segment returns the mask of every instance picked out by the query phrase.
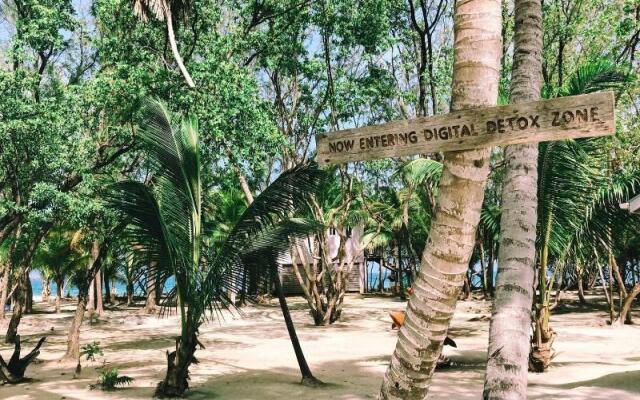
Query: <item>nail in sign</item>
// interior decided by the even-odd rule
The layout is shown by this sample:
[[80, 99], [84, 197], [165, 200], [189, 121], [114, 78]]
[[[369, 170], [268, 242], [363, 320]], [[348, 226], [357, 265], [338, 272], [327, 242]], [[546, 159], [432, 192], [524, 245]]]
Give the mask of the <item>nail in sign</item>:
[[495, 107], [470, 109], [437, 116], [395, 121], [383, 124], [316, 135], [317, 160], [320, 165], [338, 164], [347, 162], [413, 155], [441, 151], [452, 151], [530, 142], [537, 142], [610, 135], [615, 132], [614, 97], [613, 92], [597, 93]]

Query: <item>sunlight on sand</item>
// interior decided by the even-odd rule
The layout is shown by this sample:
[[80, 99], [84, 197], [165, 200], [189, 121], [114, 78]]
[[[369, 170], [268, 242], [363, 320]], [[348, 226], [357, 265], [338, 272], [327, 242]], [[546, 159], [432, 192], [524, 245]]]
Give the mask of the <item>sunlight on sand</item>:
[[[277, 305], [247, 307], [242, 318], [227, 315], [224, 321], [207, 323], [201, 330], [201, 340], [207, 349], [195, 352], [200, 364], [191, 367], [190, 399], [293, 399], [297, 398], [343, 400], [375, 398], [396, 340], [397, 331], [392, 331], [387, 311], [405, 308], [404, 304], [390, 298], [350, 296], [346, 300], [342, 321], [330, 327], [314, 327], [300, 298], [291, 298], [292, 312], [306, 356], [316, 376], [328, 384], [322, 389], [300, 387], [296, 361]], [[53, 314], [51, 308], [38, 303], [35, 314], [26, 316], [19, 328], [27, 349], [42, 335], [49, 336], [37, 363], [26, 371], [32, 382], [0, 388], [0, 399], [151, 399], [156, 383], [162, 378], [165, 367], [165, 351], [172, 348], [179, 324], [175, 317], [162, 318], [141, 315], [139, 309], [116, 307], [91, 326], [85, 324], [81, 336], [83, 344], [97, 340], [105, 353], [94, 362], [83, 361], [82, 375], [74, 377], [75, 365], [61, 364], [56, 360], [63, 354], [66, 344], [66, 331], [74, 305], [68, 302], [61, 315]], [[640, 398], [640, 326], [610, 327], [605, 324], [607, 312], [582, 309], [572, 302], [557, 310], [551, 324], [558, 333], [555, 347], [557, 355], [548, 373], [530, 375], [529, 399], [621, 399]], [[436, 372], [429, 399], [478, 399], [482, 391], [488, 323], [487, 317], [491, 303], [478, 300], [460, 302], [449, 333], [457, 341], [458, 349], [445, 348], [454, 363], [453, 368]], [[97, 369], [103, 365], [118, 368], [120, 373], [135, 378], [132, 386], [112, 392], [90, 391], [88, 385], [97, 381]], [[10, 353], [11, 347], [3, 344], [0, 349], [6, 358]], [[8, 319], [0, 324], [4, 332]]]

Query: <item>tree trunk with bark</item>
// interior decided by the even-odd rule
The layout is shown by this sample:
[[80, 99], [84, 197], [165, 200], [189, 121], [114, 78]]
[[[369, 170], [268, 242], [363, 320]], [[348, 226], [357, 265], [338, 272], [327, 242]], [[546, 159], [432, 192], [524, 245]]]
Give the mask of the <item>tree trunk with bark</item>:
[[38, 246], [52, 225], [47, 223], [45, 226], [41, 227], [29, 244], [24, 253], [16, 277], [18, 282], [13, 299], [13, 310], [12, 317], [9, 324], [5, 338], [5, 343], [15, 343], [19, 324], [24, 313], [28, 305], [30, 280], [29, 279], [29, 268], [32, 259]]
[[61, 279], [56, 279], [56, 293], [55, 308], [55, 312], [60, 314], [61, 310], [61, 304], [63, 292], [63, 280]]
[[131, 307], [135, 304], [134, 299], [134, 286], [132, 281], [128, 281], [130, 282], [127, 282], [126, 290], [127, 298], [127, 306]]
[[96, 239], [93, 243], [91, 251], [91, 263], [87, 269], [83, 280], [79, 288], [78, 300], [74, 318], [68, 332], [67, 349], [63, 359], [77, 361], [79, 360], [80, 348], [80, 332], [85, 312], [90, 304], [90, 289], [95, 281], [94, 278], [96, 274], [100, 269], [106, 249], [106, 244], [101, 244]]
[[[487, 364], [483, 395], [484, 399], [527, 399], [527, 380], [531, 327], [531, 307], [534, 295], [536, 247], [537, 201], [537, 170], [538, 144], [509, 145], [505, 150], [506, 171], [502, 193], [502, 205], [500, 243], [498, 258], [499, 269], [497, 275], [490, 326]], [[511, 86], [511, 103], [539, 101], [542, 75], [542, 47], [543, 43], [541, 0], [516, 0], [514, 12], [515, 23], [513, 64]]]
[[42, 284], [41, 299], [43, 303], [48, 303], [51, 293], [51, 280], [48, 276], [42, 279]]
[[154, 314], [157, 312], [156, 295], [156, 279], [155, 275], [156, 269], [153, 261], [152, 264], [147, 272], [146, 287], [147, 285], [147, 295], [144, 310], [145, 314]]
[[103, 301], [102, 290], [102, 280], [101, 273], [98, 271], [95, 276], [94, 281], [94, 286], [96, 303], [96, 307], [95, 311], [98, 316], [102, 316], [104, 313]]
[[623, 325], [629, 322], [631, 318], [629, 317], [631, 308], [633, 301], [638, 294], [640, 294], [640, 283], [635, 285], [631, 291], [630, 291], [624, 299], [622, 307], [616, 320], [614, 323], [618, 325]]
[[11, 279], [11, 271], [12, 267], [10, 262], [8, 262], [5, 267], [1, 285], [0, 290], [0, 319], [5, 319], [5, 308], [7, 304], [8, 296], [9, 286]]
[[584, 273], [583, 269], [580, 264], [576, 263], [576, 280], [578, 295], [580, 303], [580, 304], [584, 305], [588, 303], [587, 302], [585, 298], [584, 291], [583, 273]]
[[110, 281], [110, 277], [108, 276], [103, 273], [102, 279], [104, 283], [104, 288], [105, 292], [104, 297], [104, 302], [107, 304], [112, 304], [111, 288]]
[[179, 52], [175, 36], [173, 24], [173, 18], [171, 10], [169, 5], [166, 0], [161, 0], [165, 21], [166, 19], [167, 30], [167, 34], [169, 41], [171, 50], [174, 58], [187, 84], [190, 88], [194, 88], [195, 86], [194, 82], [184, 64], [182, 57]]
[[316, 326], [323, 326], [332, 324], [340, 318], [348, 277], [355, 262], [353, 254], [346, 256], [345, 251], [346, 236], [341, 233], [337, 259], [332, 259], [328, 253], [330, 247], [326, 232], [321, 232], [312, 236], [309, 241], [311, 247], [307, 252], [304, 244], [297, 242], [293, 244], [296, 256], [292, 263], [295, 275], [303, 291], [303, 295], [309, 304], [311, 314]]
[[[396, 347], [382, 385], [380, 395], [381, 399], [422, 399], [426, 397], [433, 372], [436, 367], [474, 247], [477, 227], [484, 195], [484, 189], [489, 170], [490, 149], [473, 150], [445, 153], [439, 195], [431, 231], [422, 258], [422, 264], [419, 275], [413, 286], [413, 293], [408, 302], [405, 323], [400, 330]], [[501, 2], [497, 0], [472, 0], [456, 3], [454, 14], [454, 57], [451, 107], [453, 111], [495, 105], [497, 100], [501, 53]]]
[[95, 280], [91, 278], [91, 282], [89, 283], [87, 297], [88, 295], [86, 309], [89, 313], [92, 316], [95, 311]]
[[25, 304], [25, 314], [32, 314], [33, 312], [33, 290], [31, 281], [30, 279], [28, 271], [25, 277], [24, 276], [25, 282], [26, 291]]
[[13, 294], [12, 307], [13, 305], [12, 315], [7, 330], [5, 338], [5, 343], [15, 343], [17, 336], [18, 327], [26, 307], [26, 298], [27, 292], [26, 281], [24, 278], [25, 271], [20, 271], [17, 277], [18, 282]]
[[295, 326], [292, 321], [287, 303], [281, 286], [280, 278], [277, 273], [277, 266], [276, 269], [276, 273], [274, 279], [275, 286], [284, 320], [296, 357], [302, 377], [301, 383], [308, 386], [316, 386], [324, 384], [321, 381], [314, 377], [308, 365], [295, 330]]
[[66, 354], [62, 357], [65, 359], [74, 361], [78, 361], [80, 356], [80, 331], [84, 316], [89, 300], [88, 288], [84, 287], [79, 289], [77, 304], [74, 317], [69, 328]]
[[[188, 388], [189, 373], [188, 370], [190, 365], [198, 362], [194, 355], [196, 350], [196, 346], [199, 345], [203, 348], [202, 344], [197, 340], [198, 326], [193, 326], [189, 310], [187, 309], [187, 321], [182, 335], [176, 339], [176, 346], [174, 352], [166, 352], [167, 364], [167, 372], [165, 378], [157, 385], [154, 397], [163, 398], [167, 398], [182, 397]], [[185, 337], [188, 339], [183, 341], [181, 337]]]
[[24, 357], [20, 358], [21, 348], [21, 344], [20, 335], [17, 335], [15, 342], [14, 351], [8, 363], [0, 356], [0, 383], [5, 384], [15, 384], [23, 382], [25, 380], [24, 376], [26, 369], [36, 358], [40, 353], [39, 349], [46, 339], [46, 337], [42, 337], [32, 351]]

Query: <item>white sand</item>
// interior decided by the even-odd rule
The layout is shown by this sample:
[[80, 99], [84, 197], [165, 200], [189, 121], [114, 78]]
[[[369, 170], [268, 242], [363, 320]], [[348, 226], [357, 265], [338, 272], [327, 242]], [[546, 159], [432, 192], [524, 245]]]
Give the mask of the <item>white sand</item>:
[[[308, 360], [315, 375], [329, 384], [317, 390], [300, 386], [296, 361], [277, 304], [247, 308], [244, 317], [206, 324], [201, 330], [200, 339], [207, 349], [195, 352], [200, 364], [192, 366], [190, 399], [321, 399], [342, 400], [375, 398], [383, 375], [396, 341], [397, 333], [391, 330], [387, 310], [404, 309], [404, 304], [390, 298], [347, 296], [343, 320], [330, 327], [313, 327], [301, 299], [290, 299], [299, 335]], [[156, 383], [162, 378], [165, 367], [165, 350], [172, 348], [178, 325], [177, 319], [138, 315], [138, 310], [122, 308], [107, 312], [99, 324], [83, 326], [82, 343], [98, 340], [105, 353], [94, 362], [84, 362], [82, 376], [73, 379], [74, 365], [62, 365], [57, 361], [66, 347], [66, 331], [74, 307], [70, 303], [60, 315], [53, 314], [41, 304], [36, 309], [42, 313], [26, 316], [19, 329], [23, 339], [32, 343], [22, 346], [26, 353], [41, 335], [49, 335], [40, 357], [42, 362], [29, 368], [26, 374], [34, 380], [17, 386], [0, 386], [0, 399], [151, 399]], [[558, 354], [548, 373], [530, 375], [529, 399], [640, 399], [640, 325], [615, 328], [605, 325], [606, 312], [580, 309], [573, 302], [553, 315], [552, 324], [558, 334], [555, 347]], [[488, 321], [475, 318], [488, 315], [489, 303], [481, 301], [460, 301], [450, 334], [458, 344], [458, 350], [449, 348], [445, 351], [455, 363], [453, 368], [436, 372], [429, 398], [452, 400], [481, 398], [488, 327]], [[97, 378], [96, 368], [104, 363], [135, 379], [132, 386], [109, 393], [87, 389]], [[6, 360], [10, 355], [11, 348], [3, 343], [0, 349]], [[6, 320], [0, 323], [1, 332], [6, 331]]]

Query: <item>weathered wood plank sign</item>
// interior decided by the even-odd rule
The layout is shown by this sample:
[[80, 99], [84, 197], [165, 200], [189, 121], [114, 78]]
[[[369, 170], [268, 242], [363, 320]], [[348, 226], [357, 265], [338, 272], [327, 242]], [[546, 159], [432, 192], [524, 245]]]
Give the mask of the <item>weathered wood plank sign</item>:
[[319, 165], [338, 164], [347, 162], [413, 155], [438, 151], [451, 151], [529, 142], [536, 142], [609, 135], [615, 133], [614, 98], [613, 92], [597, 93], [495, 107], [464, 110], [444, 115], [405, 120], [317, 135], [316, 139], [317, 157]]

